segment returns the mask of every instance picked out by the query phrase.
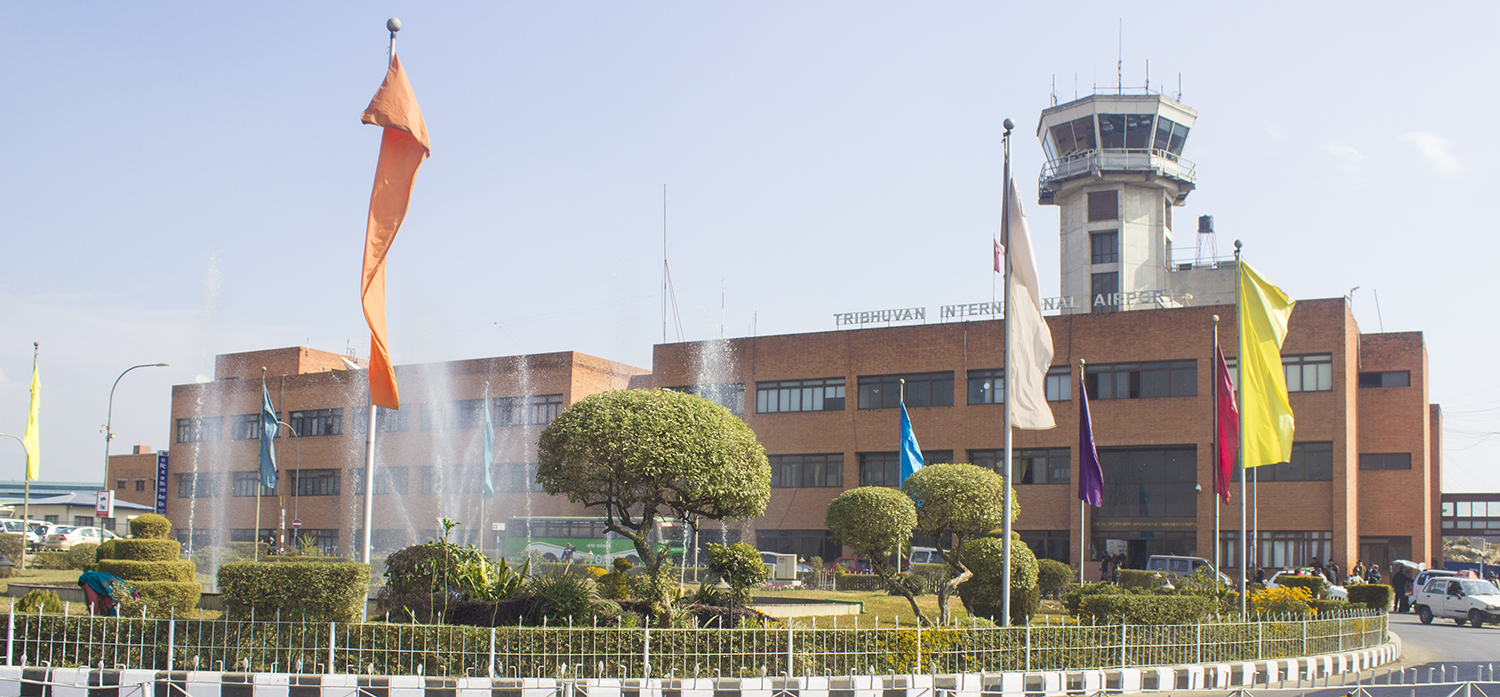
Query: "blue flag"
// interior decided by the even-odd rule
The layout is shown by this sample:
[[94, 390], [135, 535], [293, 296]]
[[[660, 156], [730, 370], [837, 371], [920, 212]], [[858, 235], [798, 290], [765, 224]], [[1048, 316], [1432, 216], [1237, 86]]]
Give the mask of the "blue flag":
[[1103, 483], [1102, 468], [1098, 458], [1095, 441], [1092, 433], [1091, 418], [1087, 393], [1082, 372], [1080, 371], [1079, 389], [1080, 405], [1080, 426], [1079, 441], [1080, 469], [1078, 489], [1078, 495], [1081, 500], [1095, 507], [1102, 507]]
[[900, 472], [900, 482], [902, 483], [924, 465], [923, 457], [917, 440], [914, 434], [907, 410], [903, 401], [901, 405]]
[[267, 386], [263, 381], [263, 401], [260, 416], [260, 436], [259, 477], [261, 485], [266, 488], [275, 490], [277, 482], [277, 469], [273, 444], [278, 431], [278, 422], [276, 412], [270, 398]]
[[491, 468], [493, 456], [494, 429], [491, 412], [491, 407], [488, 388], [488, 383], [486, 383], [484, 399], [483, 452], [483, 471], [484, 475], [483, 496], [493, 496], [495, 492], [492, 479]]

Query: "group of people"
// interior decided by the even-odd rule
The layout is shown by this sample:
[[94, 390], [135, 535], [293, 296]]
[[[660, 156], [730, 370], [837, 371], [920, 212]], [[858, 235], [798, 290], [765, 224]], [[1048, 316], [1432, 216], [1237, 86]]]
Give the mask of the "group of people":
[[1118, 570], [1122, 568], [1128, 568], [1126, 556], [1122, 553], [1114, 555], [1110, 555], [1106, 554], [1101, 561], [1101, 580], [1106, 583], [1118, 583]]

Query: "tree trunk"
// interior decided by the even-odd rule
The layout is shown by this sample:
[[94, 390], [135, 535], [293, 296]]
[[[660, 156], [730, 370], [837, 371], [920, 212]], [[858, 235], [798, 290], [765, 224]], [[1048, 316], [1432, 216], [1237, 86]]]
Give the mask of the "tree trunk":
[[956, 592], [959, 585], [973, 577], [973, 573], [959, 561], [961, 549], [963, 542], [962, 538], [955, 535], [955, 543], [953, 548], [945, 551], [941, 547], [937, 547], [938, 554], [948, 565], [954, 576], [938, 588], [939, 624], [946, 624], [951, 622], [951, 616], [950, 597]]
[[872, 560], [872, 565], [876, 574], [885, 582], [888, 587], [895, 589], [908, 600], [915, 615], [921, 626], [928, 627], [932, 626], [931, 622], [920, 610], [915, 599], [915, 595], [903, 584], [898, 582], [890, 577], [885, 569], [885, 565], [883, 561]]

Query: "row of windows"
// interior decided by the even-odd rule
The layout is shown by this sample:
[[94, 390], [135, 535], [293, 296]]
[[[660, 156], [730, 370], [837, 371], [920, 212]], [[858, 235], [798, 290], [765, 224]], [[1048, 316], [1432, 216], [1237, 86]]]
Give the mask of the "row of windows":
[[[1289, 462], [1253, 468], [1252, 479], [1258, 482], [1320, 481], [1332, 481], [1332, 442], [1294, 442]], [[1231, 482], [1240, 482], [1239, 471], [1237, 467], [1233, 472]]]
[[[152, 481], [144, 478], [138, 478], [134, 480], [135, 484], [135, 491], [139, 492], [143, 492], [147, 490], [147, 482]], [[130, 480], [125, 478], [116, 479], [116, 489], [121, 491], [126, 490]]]
[[1196, 360], [1181, 361], [1160, 361], [1156, 362], [1091, 365], [1085, 365], [1084, 383], [1090, 400], [1197, 396]]
[[[438, 406], [419, 404], [403, 411], [376, 407], [377, 432], [409, 431], [418, 426], [421, 430], [481, 428], [484, 420], [482, 399], [458, 400]], [[547, 425], [559, 415], [564, 406], [563, 394], [492, 398], [491, 418], [496, 426], [522, 426]], [[340, 408], [292, 411], [287, 418], [293, 432], [297, 437], [342, 435], [344, 410]], [[176, 438], [177, 443], [214, 442], [222, 440], [224, 417], [178, 418]], [[230, 439], [235, 440], [258, 440], [261, 435], [260, 413], [230, 416]], [[368, 406], [353, 410], [354, 432], [362, 434], [367, 431], [369, 418]]]
[[[968, 404], [1003, 404], [1005, 389], [1004, 369], [968, 371]], [[1050, 368], [1045, 377], [1044, 392], [1048, 401], [1072, 401], [1072, 388], [1071, 370], [1066, 365]]]
[[1447, 501], [1441, 503], [1441, 515], [1445, 517], [1485, 517], [1500, 518], [1500, 501]]
[[[287, 482], [289, 494], [301, 496], [339, 496], [341, 491], [341, 472], [334, 469], [283, 470], [277, 487], [260, 487], [260, 496], [276, 496], [282, 481]], [[476, 466], [458, 468], [457, 472], [445, 475], [436, 467], [419, 467], [420, 490], [424, 495], [448, 491], [459, 493], [478, 493], [482, 491], [483, 470]], [[537, 492], [543, 489], [536, 482], [537, 463], [496, 463], [491, 472], [495, 492]], [[221, 494], [221, 473], [213, 472], [176, 474], [177, 498], [218, 498]], [[407, 467], [377, 467], [375, 471], [375, 495], [404, 494], [408, 493], [409, 471]], [[230, 472], [230, 493], [232, 497], [254, 497], [259, 479], [257, 470]], [[349, 469], [352, 495], [364, 495], [364, 471], [362, 467]], [[147, 480], [137, 480], [137, 490], [144, 490], [143, 483]]]
[[721, 383], [717, 384], [703, 384], [668, 387], [666, 389], [696, 395], [724, 407], [734, 414], [739, 415], [743, 413], [744, 395], [745, 389], [743, 383]]

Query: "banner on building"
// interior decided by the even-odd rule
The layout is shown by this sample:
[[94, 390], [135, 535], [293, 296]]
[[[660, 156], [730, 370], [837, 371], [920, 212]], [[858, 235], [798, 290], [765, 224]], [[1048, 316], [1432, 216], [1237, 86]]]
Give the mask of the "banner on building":
[[165, 450], [158, 453], [156, 480], [156, 495], [155, 512], [160, 515], [166, 515], [168, 476], [168, 454]]

